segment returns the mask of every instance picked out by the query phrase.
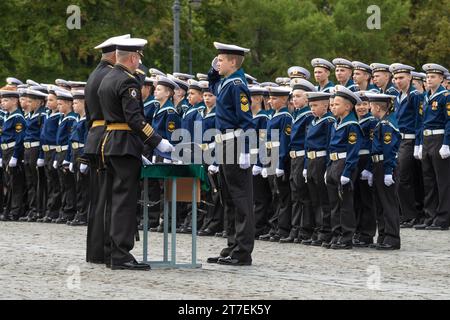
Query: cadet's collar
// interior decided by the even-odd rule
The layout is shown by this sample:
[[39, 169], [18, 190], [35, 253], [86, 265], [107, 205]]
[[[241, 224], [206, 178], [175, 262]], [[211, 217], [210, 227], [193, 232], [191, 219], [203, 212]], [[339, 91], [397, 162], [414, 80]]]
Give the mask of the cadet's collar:
[[357, 121], [355, 113], [353, 111], [349, 111], [351, 112], [341, 121], [341, 124], [351, 121]]
[[304, 107], [298, 109], [299, 114], [303, 114], [307, 112], [310, 112], [311, 110], [309, 105], [305, 105]]
[[346, 88], [348, 88], [354, 85], [354, 83], [352, 79], [349, 79], [345, 85]]
[[267, 114], [266, 110], [262, 109], [259, 111], [258, 112], [256, 115], [267, 115]]
[[169, 99], [163, 104], [165, 105], [162, 105], [161, 109], [168, 107], [174, 107], [174, 106], [171, 100]]
[[277, 113], [288, 112], [289, 112], [289, 110], [287, 106], [283, 107], [279, 110], [275, 112]]
[[24, 115], [23, 114], [23, 112], [19, 109], [21, 108], [17, 108], [16, 110], [11, 113], [9, 113], [9, 115], [20, 114]]
[[78, 115], [73, 111], [69, 112], [66, 116], [65, 114], [64, 118], [70, 117], [73, 117], [78, 118]]
[[371, 118], [372, 116], [372, 115], [369, 111], [368, 113], [364, 115], [361, 119], [362, 121], [362, 119]]
[[199, 103], [196, 104], [196, 106], [195, 104], [193, 108], [198, 109], [202, 109], [206, 107], [203, 101]]
[[229, 79], [236, 78], [240, 78], [246, 86], [248, 85], [245, 74], [244, 70], [241, 68], [239, 69], [228, 77], [223, 79], [223, 83], [224, 82]]
[[431, 95], [431, 90], [427, 92], [427, 95], [430, 96], [430, 100], [431, 99], [440, 94], [443, 92], [447, 91], [441, 84], [433, 95], [432, 93]]

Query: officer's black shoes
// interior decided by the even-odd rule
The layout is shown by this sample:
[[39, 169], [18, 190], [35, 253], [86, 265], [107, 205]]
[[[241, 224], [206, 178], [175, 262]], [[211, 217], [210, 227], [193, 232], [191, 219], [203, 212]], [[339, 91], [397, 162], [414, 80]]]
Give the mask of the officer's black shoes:
[[201, 230], [197, 232], [198, 236], [211, 236], [215, 235], [215, 232], [214, 232], [209, 229], [204, 229], [206, 230]]
[[384, 244], [384, 243], [382, 244], [378, 244], [376, 248], [378, 250], [390, 251], [391, 250], [398, 250], [400, 249], [400, 245], [396, 245], [396, 246], [388, 244]]
[[228, 256], [229, 257], [219, 258], [217, 263], [222, 265], [237, 266], [248, 266], [252, 264], [252, 261], [250, 260], [245, 261], [241, 261], [232, 257]]
[[322, 245], [324, 241], [320, 239], [316, 239], [311, 241], [311, 246], [316, 246], [318, 247], [322, 246]]
[[440, 231], [444, 231], [449, 230], [449, 227], [443, 227], [432, 224], [433, 225], [427, 226], [425, 230]]
[[414, 225], [414, 229], [419, 230], [425, 230], [429, 225], [425, 223], [421, 224], [418, 224]]
[[140, 263], [137, 262], [133, 260], [132, 261], [126, 262], [122, 264], [118, 265], [111, 264], [111, 270], [123, 270], [142, 271], [147, 271], [151, 270], [150, 264]]
[[347, 243], [337, 242], [339, 243], [334, 243], [331, 245], [331, 249], [336, 250], [349, 250], [353, 248], [353, 247], [352, 243], [348, 242]]
[[292, 243], [294, 242], [294, 238], [290, 236], [285, 238], [280, 238], [279, 242], [282, 243]]
[[281, 238], [280, 236], [275, 234], [276, 235], [271, 236], [269, 240], [271, 242], [279, 242]]
[[301, 243], [302, 245], [306, 245], [308, 246], [312, 244], [313, 240], [314, 239], [304, 239], [306, 240], [302, 240]]

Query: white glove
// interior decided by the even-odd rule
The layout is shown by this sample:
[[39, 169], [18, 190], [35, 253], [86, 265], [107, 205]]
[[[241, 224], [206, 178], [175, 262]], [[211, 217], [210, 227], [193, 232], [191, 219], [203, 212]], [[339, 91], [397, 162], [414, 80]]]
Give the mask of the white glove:
[[349, 183], [350, 181], [350, 179], [344, 176], [341, 176], [340, 181], [342, 186], [343, 186]]
[[241, 153], [239, 157], [239, 162], [240, 168], [245, 170], [246, 169], [250, 168], [250, 154], [243, 154]]
[[70, 163], [69, 166], [69, 171], [73, 173], [74, 173], [73, 163]]
[[268, 176], [267, 168], [263, 168], [261, 172], [261, 174], [263, 178], [267, 178]]
[[13, 168], [17, 166], [17, 159], [13, 157], [12, 157], [9, 162], [9, 167]]
[[83, 174], [85, 174], [88, 168], [88, 165], [82, 163], [81, 165], [80, 163], [80, 172]]
[[390, 186], [394, 184], [396, 182], [393, 180], [393, 176], [391, 175], [385, 175], [384, 177], [384, 181], [385, 185], [389, 187]]
[[413, 155], [415, 159], [420, 160], [419, 155], [420, 147], [422, 146], [415, 146], [414, 149], [414, 153]]
[[45, 163], [44, 159], [39, 159], [41, 158], [37, 159], [37, 164], [36, 162], [37, 167], [44, 167]]
[[53, 168], [56, 169], [58, 168], [58, 161], [56, 160], [54, 160], [53, 164]]
[[254, 165], [252, 169], [252, 172], [253, 176], [256, 176], [261, 174], [263, 169], [261, 167]]
[[[148, 159], [142, 155], [141, 156], [142, 162], [144, 166], [147, 166], [152, 165], [152, 164], [149, 159]], [[81, 171], [81, 167], [80, 165], [80, 169]]]
[[164, 164], [172, 164], [172, 161], [168, 159], [164, 158], [163, 161]]
[[450, 149], [448, 145], [442, 145], [442, 146], [439, 151], [439, 155], [440, 154], [442, 159], [446, 159], [450, 157]]
[[218, 65], [217, 67], [218, 61], [218, 57], [215, 57], [212, 61], [211, 65], [215, 71], [218, 71]]
[[326, 179], [327, 175], [327, 171], [325, 171], [324, 176], [324, 182], [326, 186], [327, 184], [327, 177]]
[[62, 164], [63, 167], [70, 166], [70, 162], [66, 160], [64, 160]]
[[0, 168], [4, 167], [3, 166], [3, 161], [1, 157], [0, 159]]
[[372, 173], [367, 170], [363, 170], [360, 177], [361, 180], [369, 180], [369, 177], [372, 176]]
[[373, 185], [373, 174], [371, 174], [368, 178], [368, 184], [371, 188]]
[[423, 147], [421, 144], [419, 147], [418, 155], [418, 159], [421, 160], [423, 159]]
[[307, 177], [307, 169], [303, 169], [302, 174], [306, 181]]
[[157, 149], [161, 152], [166, 153], [175, 151], [175, 149], [171, 143], [167, 140], [166, 139], [162, 139], [160, 143], [158, 144]]
[[275, 173], [277, 177], [281, 177], [284, 176], [285, 173], [284, 170], [276, 168]]
[[219, 172], [219, 167], [214, 165], [210, 165], [208, 168], [208, 172], [212, 174], [215, 174]]

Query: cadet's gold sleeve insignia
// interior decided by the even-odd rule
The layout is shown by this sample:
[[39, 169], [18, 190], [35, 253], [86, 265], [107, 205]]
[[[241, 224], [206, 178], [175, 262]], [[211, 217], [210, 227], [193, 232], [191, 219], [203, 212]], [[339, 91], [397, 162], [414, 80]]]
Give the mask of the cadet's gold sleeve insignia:
[[176, 129], [175, 122], [171, 121], [169, 123], [168, 121], [168, 126], [167, 130], [170, 132], [176, 131], [174, 130]]
[[357, 134], [354, 132], [350, 132], [348, 138], [348, 143], [352, 144], [352, 145], [356, 143], [357, 141]]
[[292, 130], [291, 125], [288, 125], [286, 126], [284, 131], [286, 135], [290, 135]]
[[250, 109], [249, 101], [245, 93], [241, 93], [240, 96], [241, 110], [244, 112], [248, 112]]
[[390, 144], [392, 141], [392, 134], [388, 132], [384, 134], [384, 143], [386, 144]]
[[15, 130], [18, 134], [19, 133], [23, 130], [23, 124], [21, 123], [17, 123], [15, 126]]

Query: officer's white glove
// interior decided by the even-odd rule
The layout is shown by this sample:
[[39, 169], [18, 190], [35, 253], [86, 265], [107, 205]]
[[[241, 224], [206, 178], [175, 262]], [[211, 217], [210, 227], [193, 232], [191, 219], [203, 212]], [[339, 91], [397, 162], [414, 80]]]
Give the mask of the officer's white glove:
[[211, 65], [215, 71], [218, 71], [218, 65], [217, 67], [218, 61], [218, 57], [215, 57], [212, 61]]
[[163, 161], [164, 164], [172, 164], [172, 161], [169, 159], [164, 158]]
[[284, 176], [285, 173], [284, 170], [276, 168], [275, 173], [277, 177], [281, 177]]
[[81, 165], [80, 163], [80, 171], [83, 175], [84, 174], [87, 172], [88, 166], [88, 165], [82, 163]]
[[211, 174], [217, 174], [219, 171], [219, 167], [214, 165], [210, 165], [209, 167], [208, 165], [208, 172]]
[[9, 162], [9, 167], [13, 168], [17, 166], [17, 159], [13, 157], [12, 157]]
[[70, 163], [69, 166], [69, 171], [73, 173], [74, 173], [73, 163]]
[[36, 162], [37, 167], [44, 167], [45, 163], [44, 159], [39, 159], [41, 158], [37, 159], [37, 164]]
[[[141, 155], [142, 162], [144, 166], [147, 166], [152, 165], [152, 164], [149, 159], [148, 160], [145, 156]], [[80, 165], [80, 169], [81, 171], [81, 167]]]
[[53, 163], [53, 168], [56, 169], [58, 168], [58, 162], [56, 159]]
[[0, 159], [0, 168], [4, 167], [3, 166], [3, 161], [1, 157]]
[[252, 169], [252, 172], [253, 176], [256, 176], [261, 174], [263, 169], [264, 168], [262, 168], [258, 166], [254, 165]]
[[162, 139], [160, 143], [158, 144], [157, 149], [161, 152], [166, 153], [175, 151], [175, 149], [173, 145], [167, 140], [166, 139]]
[[263, 168], [261, 172], [261, 176], [264, 178], [267, 178], [268, 176], [267, 168]]
[[442, 159], [446, 159], [450, 157], [450, 149], [448, 145], [442, 145], [442, 146], [439, 151], [439, 155], [440, 154]]
[[349, 183], [350, 181], [350, 179], [344, 176], [341, 176], [340, 181], [342, 186], [343, 186]]
[[250, 168], [250, 154], [243, 154], [241, 153], [239, 157], [239, 162], [240, 168], [245, 170], [246, 169]]
[[385, 185], [389, 187], [390, 186], [394, 184], [396, 182], [393, 180], [393, 176], [391, 175], [385, 175], [384, 177], [384, 181]]

